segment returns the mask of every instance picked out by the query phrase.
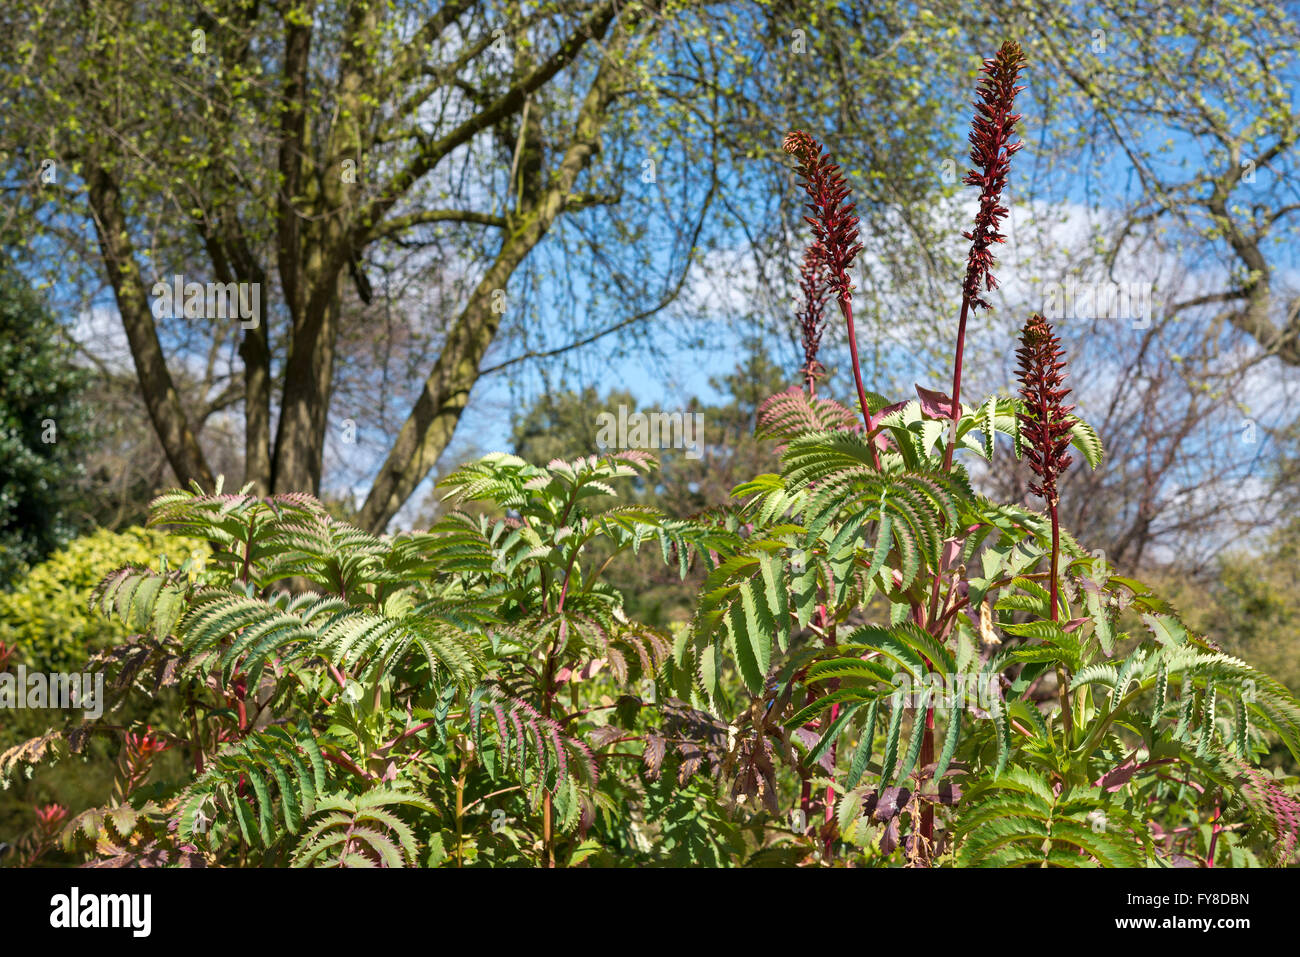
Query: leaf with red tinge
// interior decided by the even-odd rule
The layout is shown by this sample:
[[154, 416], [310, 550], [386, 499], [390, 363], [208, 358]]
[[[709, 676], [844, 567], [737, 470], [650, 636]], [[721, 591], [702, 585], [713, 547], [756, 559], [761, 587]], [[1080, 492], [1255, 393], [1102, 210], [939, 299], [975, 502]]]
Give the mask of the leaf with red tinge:
[[625, 730], [615, 725], [606, 725], [596, 728], [588, 733], [588, 741], [596, 748], [601, 748], [626, 735]]
[[568, 773], [567, 756], [557, 725], [549, 720], [546, 726], [549, 741], [554, 750], [555, 768], [555, 783], [552, 789], [553, 793], [557, 792]]
[[873, 812], [873, 817], [878, 821], [883, 822], [897, 817], [911, 800], [911, 791], [904, 787], [892, 786], [883, 789], [879, 794]]
[[499, 737], [504, 748], [508, 748], [508, 742], [509, 732], [507, 726], [506, 712], [500, 703], [493, 702], [492, 707], [498, 725]]
[[[872, 441], [879, 450], [886, 451], [889, 445], [889, 438], [887, 429], [877, 426], [875, 434]], [[873, 420], [877, 423], [889, 415], [906, 407], [909, 402], [903, 401], [883, 407], [875, 416]]]
[[914, 387], [920, 400], [921, 409], [924, 415], [934, 419], [955, 419], [953, 400], [946, 394], [926, 389], [918, 384]]
[[599, 771], [594, 754], [587, 744], [579, 739], [566, 737], [566, 742], [578, 753], [578, 765], [582, 770], [587, 779], [587, 783], [594, 787], [598, 782]]
[[[795, 730], [794, 734], [806, 747], [810, 751], [814, 750], [821, 738], [821, 734], [807, 726]], [[829, 774], [834, 774], [834, 756], [828, 746], [819, 756], [816, 763]]]
[[678, 774], [679, 784], [685, 785], [688, 780], [699, 770], [702, 765], [704, 753], [700, 747], [694, 743], [687, 741], [678, 744], [677, 749], [682, 759]]
[[557, 690], [567, 683], [576, 683], [591, 678], [600, 672], [606, 663], [601, 657], [589, 661], [579, 669], [576, 670], [568, 666], [560, 667], [555, 676], [555, 686]]
[[880, 849], [882, 854], [887, 855], [891, 854], [899, 846], [900, 838], [900, 827], [898, 818], [894, 817], [890, 822], [880, 840]]
[[648, 776], [652, 779], [657, 779], [660, 775], [665, 754], [666, 741], [662, 736], [651, 733], [646, 735], [643, 756], [643, 760], [646, 767]]
[[1103, 788], [1107, 791], [1119, 791], [1132, 777], [1138, 769], [1138, 762], [1129, 757], [1108, 771], [1093, 783], [1096, 787]]
[[1138, 764], [1133, 755], [1123, 762], [1107, 772], [1094, 782], [1094, 786], [1102, 788], [1108, 792], [1115, 792], [1128, 783], [1137, 772], [1146, 768], [1176, 762], [1174, 758], [1159, 759]]
[[949, 568], [955, 560], [961, 553], [963, 549], [963, 539], [954, 537], [944, 540], [940, 568], [945, 569]]
[[[595, 806], [586, 795], [579, 795], [581, 809], [578, 826], [578, 833], [581, 838], [585, 836], [595, 821]], [[574, 866], [593, 851], [589, 851], [576, 861], [571, 858], [570, 866]]]
[[957, 804], [962, 796], [963, 792], [959, 784], [946, 779], [940, 782], [937, 792], [921, 792], [917, 795], [920, 799], [932, 804], [939, 804], [949, 806]]
[[644, 450], [634, 449], [620, 451], [611, 457], [617, 461], [626, 462], [640, 468], [648, 468], [652, 463], [656, 463], [657, 459], [652, 455]]

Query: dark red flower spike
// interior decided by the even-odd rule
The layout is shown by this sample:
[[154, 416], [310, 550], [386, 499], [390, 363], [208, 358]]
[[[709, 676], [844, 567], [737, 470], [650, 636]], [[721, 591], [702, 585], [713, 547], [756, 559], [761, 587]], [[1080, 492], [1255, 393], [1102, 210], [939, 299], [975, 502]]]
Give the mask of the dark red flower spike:
[[953, 418], [944, 460], [945, 471], [951, 467], [960, 408], [961, 381], [967, 320], [970, 308], [992, 308], [982, 294], [998, 286], [991, 269], [995, 261], [989, 247], [1006, 240], [998, 228], [1009, 210], [1001, 203], [1012, 156], [1024, 144], [1010, 141], [1021, 115], [1012, 112], [1015, 96], [1025, 88], [1014, 85], [1025, 62], [1019, 44], [1006, 40], [993, 58], [985, 60], [981, 69], [983, 76], [977, 89], [976, 112], [969, 137], [972, 145], [971, 160], [975, 165], [962, 182], [980, 187], [980, 203], [972, 230], [962, 234], [971, 244], [963, 286], [963, 293], [955, 351], [951, 397]]
[[1058, 503], [1057, 479], [1073, 461], [1067, 451], [1070, 443], [1073, 407], [1062, 403], [1071, 390], [1064, 388], [1064, 369], [1063, 352], [1050, 324], [1040, 315], [1035, 314], [1026, 322], [1021, 335], [1022, 346], [1016, 353], [1020, 361], [1018, 376], [1021, 384], [1020, 394], [1026, 403], [1027, 410], [1019, 416], [1022, 441], [1026, 459], [1039, 481], [1028, 486], [1033, 493], [1044, 498], [1050, 508], [1054, 509]]
[[982, 293], [997, 288], [997, 282], [991, 271], [994, 261], [990, 246], [1006, 241], [999, 228], [1009, 211], [1001, 202], [1001, 195], [1006, 185], [1011, 156], [1022, 148], [1023, 142], [1010, 142], [1022, 114], [1012, 112], [1016, 95], [1025, 88], [1015, 84], [1025, 60], [1019, 45], [1013, 41], [1006, 41], [995, 57], [985, 61], [981, 71], [984, 75], [977, 90], [976, 112], [969, 137], [972, 147], [970, 157], [974, 165], [962, 182], [980, 188], [980, 204], [972, 231], [962, 233], [971, 242], [963, 293], [973, 307], [992, 308]]
[[816, 359], [825, 323], [825, 307], [829, 294], [823, 261], [824, 252], [820, 244], [815, 241], [807, 247], [800, 272], [800, 289], [802, 301], [796, 315], [800, 328], [804, 353], [804, 362], [801, 373], [810, 396], [815, 394], [816, 382], [824, 373], [824, 366]]
[[[848, 271], [863, 247], [859, 240], [859, 221], [849, 200], [849, 190], [839, 167], [816, 139], [804, 131], [792, 131], [784, 137], [783, 148], [799, 161], [795, 171], [809, 197], [807, 222], [812, 226], [814, 237], [813, 265], [823, 272], [828, 289], [834, 296], [846, 323], [855, 383], [867, 433], [872, 431], [873, 423], [862, 379], [852, 308], [852, 282]], [[876, 444], [872, 441], [870, 448], [874, 466], [879, 467]]]

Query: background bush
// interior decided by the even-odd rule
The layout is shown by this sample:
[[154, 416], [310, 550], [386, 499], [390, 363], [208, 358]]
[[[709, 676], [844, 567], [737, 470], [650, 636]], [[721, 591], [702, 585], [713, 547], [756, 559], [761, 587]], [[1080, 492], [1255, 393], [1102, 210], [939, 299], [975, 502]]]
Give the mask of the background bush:
[[73, 540], [30, 571], [11, 592], [0, 594], [0, 642], [16, 650], [12, 664], [24, 663], [29, 670], [62, 671], [79, 669], [90, 654], [119, 642], [127, 636], [125, 625], [89, 611], [86, 603], [91, 590], [111, 571], [125, 564], [153, 564], [162, 554], [173, 568], [197, 550], [205, 549], [204, 543], [137, 526], [118, 532], [101, 529]]
[[0, 590], [6, 587], [28, 566], [39, 561], [75, 533], [67, 514], [76, 495], [73, 482], [81, 473], [80, 445], [84, 444], [88, 415], [82, 396], [88, 379], [87, 371], [72, 364], [73, 347], [61, 334], [59, 325], [44, 302], [0, 258], [0, 368], [4, 374], [0, 378]]
[[[199, 548], [206, 549], [202, 542], [136, 526], [117, 532], [102, 529], [77, 538], [31, 569], [10, 593], [0, 593], [0, 642], [14, 650], [8, 668], [23, 664], [31, 671], [71, 671], [80, 669], [90, 655], [124, 641], [129, 631], [120, 621], [90, 611], [87, 602], [92, 589], [108, 572], [127, 563], [156, 564], [161, 555], [174, 567]], [[115, 748], [105, 741], [94, 741], [88, 748], [87, 760], [68, 760], [51, 768], [37, 780], [19, 780], [0, 792], [0, 843], [12, 844], [33, 825], [33, 806], [56, 802], [76, 812], [92, 805], [112, 782]], [[47, 729], [53, 712], [7, 711], [0, 723], [0, 752]], [[144, 706], [136, 705], [120, 717], [127, 723], [156, 721], [171, 705], [162, 699]]]

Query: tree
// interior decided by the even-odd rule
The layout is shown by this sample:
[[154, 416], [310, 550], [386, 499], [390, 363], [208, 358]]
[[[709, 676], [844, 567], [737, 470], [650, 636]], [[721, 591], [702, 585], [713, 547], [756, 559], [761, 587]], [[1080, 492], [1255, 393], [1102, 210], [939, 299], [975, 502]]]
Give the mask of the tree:
[[[328, 423], [340, 371], [363, 352], [356, 335], [381, 299], [392, 308], [390, 281], [409, 287], [414, 275], [442, 304], [400, 355], [415, 386], [360, 514], [364, 525], [381, 528], [428, 473], [448, 441], [503, 325], [523, 334], [524, 351], [494, 368], [551, 355], [633, 327], [670, 304], [710, 237], [701, 231], [718, 191], [720, 163], [747, 164], [776, 150], [766, 131], [738, 116], [749, 92], [770, 84], [770, 68], [792, 78], [817, 72], [812, 57], [791, 55], [791, 24], [808, 24], [807, 9], [740, 4], [589, 4], [558, 0], [533, 6], [463, 0], [446, 4], [288, 3], [225, 0], [194, 16], [183, 3], [91, 2], [7, 7], [0, 77], [9, 107], [1, 130], [16, 213], [64, 284], [87, 290], [106, 279], [123, 326], [151, 424], [178, 479], [210, 483], [214, 469], [199, 432], [207, 418], [242, 409], [243, 476], [261, 490], [320, 489]], [[589, 296], [618, 306], [623, 318], [604, 320], [599, 309], [585, 309], [558, 344], [529, 332], [536, 285], [555, 282], [555, 266], [511, 280], [559, 225], [572, 222], [555, 256], [587, 256]], [[176, 275], [260, 290], [258, 322], [201, 324], [155, 314], [159, 286]], [[926, 194], [929, 178], [906, 170], [918, 150], [893, 136], [901, 186]], [[877, 61], [862, 82], [902, 82], [897, 67]], [[909, 97], [881, 84], [881, 108], [907, 112]], [[753, 200], [754, 183], [737, 179], [730, 209]], [[69, 260], [95, 266], [70, 276]], [[734, 211], [716, 229], [736, 230]]]
[[[580, 192], [579, 180], [600, 148], [600, 135], [616, 97], [629, 91], [628, 58], [654, 34], [655, 22], [644, 8], [555, 2], [527, 12], [509, 5], [466, 2], [390, 9], [363, 2], [272, 6], [235, 0], [193, 20], [184, 4], [151, 7], [115, 2], [13, 10], [9, 25], [26, 39], [5, 49], [5, 87], [18, 115], [5, 124], [13, 153], [52, 173], [71, 177], [75, 190], [51, 189], [64, 217], [82, 200], [94, 225], [99, 264], [113, 291], [150, 417], [178, 479], [210, 483], [213, 475], [175, 380], [156, 318], [156, 280], [187, 270], [258, 289], [265, 313], [209, 331], [213, 351], [237, 339], [243, 377], [229, 376], [223, 391], [244, 404], [245, 476], [263, 489], [318, 489], [340, 324], [352, 304], [341, 288], [350, 277], [359, 301], [371, 298], [359, 256], [371, 245], [437, 223], [457, 224], [465, 247], [495, 248], [461, 313], [448, 325], [444, 347], [378, 479], [364, 514], [368, 524], [381, 526], [424, 475], [447, 440], [502, 316], [499, 304], [511, 274], [563, 213], [609, 200]], [[430, 207], [446, 183], [485, 171], [469, 202], [496, 199], [494, 209]], [[30, 135], [57, 103], [64, 118], [37, 146]], [[513, 162], [503, 169], [499, 154], [508, 141]], [[77, 63], [79, 72], [50, 69], [56, 62]]]
[[[1063, 137], [1041, 180], [1050, 187], [1071, 171], [1114, 180], [1117, 155], [1137, 184], [1116, 210], [1134, 224], [1111, 238], [1119, 262], [1174, 223], [1162, 240], [1178, 255], [1264, 261], [1262, 270], [1172, 304], [1182, 312], [1229, 303], [1228, 322], [1286, 357], [1279, 233], [1296, 210], [1284, 196], [1295, 139], [1286, 100], [1293, 18], [1273, 6], [1199, 4], [1180, 9], [1068, 8], [1033, 0], [990, 7], [955, 1], [925, 9], [866, 3], [761, 2], [590, 4], [558, 0], [525, 7], [488, 0], [270, 3], [224, 0], [194, 15], [184, 3], [63, 2], [5, 8], [0, 80], [8, 107], [0, 133], [14, 215], [34, 234], [33, 256], [82, 293], [109, 282], [151, 423], [179, 480], [211, 480], [213, 444], [199, 435], [206, 419], [238, 413], [244, 477], [261, 490], [320, 489], [337, 403], [378, 410], [384, 442], [360, 521], [380, 529], [433, 468], [481, 376], [618, 340], [655, 347], [645, 322], [666, 312], [687, 283], [745, 280], [755, 293], [740, 319], [750, 324], [788, 316], [789, 254], [798, 223], [773, 129], [834, 128], [833, 146], [861, 193], [866, 242], [862, 314], [868, 372], [887, 372], [902, 344], [900, 316], [932, 326], [947, 315], [956, 252], [934, 207], [958, 189], [949, 162], [963, 147], [949, 106], [991, 33], [1021, 36], [1036, 73], [1031, 114]], [[150, 283], [179, 274], [261, 289], [259, 323], [202, 325], [153, 315]], [[1213, 162], [1160, 166], [1162, 123]], [[1235, 164], [1250, 153], [1260, 180]], [[490, 353], [507, 342], [519, 348], [499, 360]]]
[[1044, 113], [1072, 115], [1071, 100], [1088, 102], [1094, 110], [1092, 123], [1077, 128], [1078, 151], [1063, 150], [1064, 157], [1083, 157], [1098, 172], [1113, 164], [1112, 150], [1121, 150], [1131, 185], [1128, 203], [1105, 244], [1107, 266], [1122, 270], [1151, 246], [1184, 263], [1200, 263], [1202, 289], [1167, 289], [1167, 316], [1200, 319], [1212, 330], [1228, 326], [1254, 342], [1256, 354], [1300, 366], [1300, 294], [1286, 278], [1300, 211], [1294, 192], [1300, 122], [1293, 107], [1298, 65], [1294, 5], [1229, 1], [1203, 9], [1156, 6], [1149, 12], [1134, 12], [1130, 4], [1108, 0], [1095, 5], [1045, 7], [1031, 1], [1006, 4], [1007, 19], [1030, 29], [1059, 72], [1060, 84], [1045, 86]]

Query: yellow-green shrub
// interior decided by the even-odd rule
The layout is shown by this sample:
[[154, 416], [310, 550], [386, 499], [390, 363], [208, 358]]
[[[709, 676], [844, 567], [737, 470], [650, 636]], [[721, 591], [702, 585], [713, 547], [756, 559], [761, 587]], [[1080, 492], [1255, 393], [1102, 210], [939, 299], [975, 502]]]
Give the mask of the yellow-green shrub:
[[156, 564], [160, 555], [165, 555], [169, 564], [175, 567], [196, 551], [205, 556], [208, 548], [201, 542], [142, 527], [132, 527], [118, 533], [102, 529], [75, 539], [33, 569], [8, 593], [0, 594], [0, 642], [17, 649], [14, 661], [42, 671], [78, 669], [93, 652], [122, 640], [127, 634], [124, 624], [92, 612], [86, 607], [93, 588], [109, 573], [127, 563]]

